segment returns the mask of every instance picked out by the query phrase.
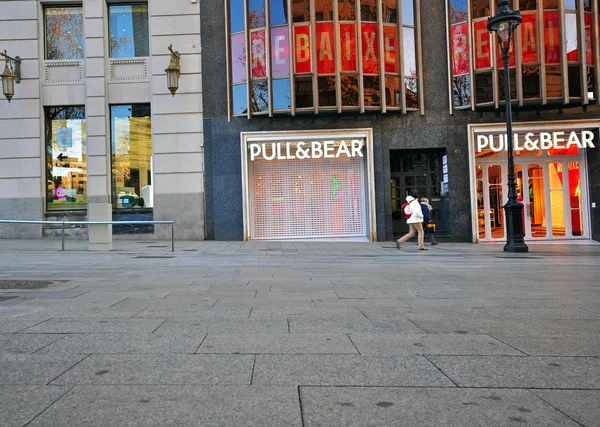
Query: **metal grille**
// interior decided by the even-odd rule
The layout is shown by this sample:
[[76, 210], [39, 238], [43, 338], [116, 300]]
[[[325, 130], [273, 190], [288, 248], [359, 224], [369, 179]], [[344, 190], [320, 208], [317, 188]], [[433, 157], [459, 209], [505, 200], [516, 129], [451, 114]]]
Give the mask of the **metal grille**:
[[256, 159], [250, 163], [250, 190], [252, 239], [351, 237], [367, 236], [365, 208], [364, 174], [363, 159], [359, 157], [351, 158], [313, 159], [272, 160]]

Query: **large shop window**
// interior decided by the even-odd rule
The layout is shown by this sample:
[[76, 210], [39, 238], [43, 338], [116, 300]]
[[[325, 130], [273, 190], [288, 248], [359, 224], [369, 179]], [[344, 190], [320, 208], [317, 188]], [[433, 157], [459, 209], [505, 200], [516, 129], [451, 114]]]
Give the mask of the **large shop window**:
[[129, 208], [153, 208], [152, 165], [152, 150], [150, 104], [134, 104], [132, 105], [114, 105], [110, 107], [111, 117], [112, 182], [112, 200], [114, 208], [118, 209]]
[[109, 46], [110, 58], [145, 57], [149, 56], [149, 39], [148, 16], [148, 7], [147, 3], [136, 3], [132, 4], [115, 4], [109, 5], [109, 27], [110, 31]]
[[83, 106], [70, 106], [68, 107], [46, 107], [45, 111], [46, 169], [46, 207], [47, 211], [86, 209], [87, 205], [87, 180], [85, 111]]
[[78, 6], [44, 7], [44, 14], [45, 40], [45, 60], [65, 60], [82, 59], [84, 55], [83, 13], [83, 7], [80, 5]]
[[297, 112], [344, 111], [423, 111], [421, 68], [420, 57], [419, 0], [271, 0], [228, 0], [227, 40], [229, 71], [229, 95], [230, 115], [251, 117], [255, 115], [293, 114]]
[[[599, 71], [595, 64], [597, 54], [600, 8], [592, 9], [592, 1], [526, 0], [513, 0], [510, 7], [519, 9], [523, 20], [512, 38], [509, 56], [509, 67], [511, 83], [511, 99], [522, 107], [546, 105], [569, 105], [597, 103], [600, 98], [598, 93]], [[497, 12], [496, 0], [447, 0], [447, 19], [449, 43], [450, 109], [500, 108], [505, 99], [503, 62], [496, 34], [492, 36], [487, 29], [487, 19]]]

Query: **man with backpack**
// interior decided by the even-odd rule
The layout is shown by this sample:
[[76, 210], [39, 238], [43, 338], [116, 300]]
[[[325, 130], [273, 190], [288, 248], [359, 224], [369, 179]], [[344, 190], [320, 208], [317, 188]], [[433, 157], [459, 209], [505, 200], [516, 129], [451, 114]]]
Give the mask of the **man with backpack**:
[[424, 245], [423, 215], [421, 205], [419, 201], [419, 191], [416, 189], [412, 189], [406, 199], [406, 204], [403, 205], [405, 216], [407, 216], [407, 223], [409, 227], [409, 232], [401, 238], [395, 242], [397, 249], [400, 249], [402, 244], [404, 243], [416, 234], [418, 234], [418, 250], [427, 250]]

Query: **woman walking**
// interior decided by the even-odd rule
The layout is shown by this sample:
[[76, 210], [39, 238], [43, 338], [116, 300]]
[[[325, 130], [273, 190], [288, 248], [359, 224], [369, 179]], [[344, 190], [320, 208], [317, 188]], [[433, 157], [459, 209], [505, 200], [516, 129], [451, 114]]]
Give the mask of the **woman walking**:
[[396, 244], [397, 249], [401, 249], [401, 245], [416, 234], [418, 234], [418, 250], [427, 250], [424, 245], [423, 215], [421, 205], [419, 201], [419, 191], [416, 189], [412, 189], [406, 199], [407, 204], [408, 202], [408, 209], [411, 214], [409, 218], [407, 218], [407, 223], [409, 227], [409, 232], [397, 241]]

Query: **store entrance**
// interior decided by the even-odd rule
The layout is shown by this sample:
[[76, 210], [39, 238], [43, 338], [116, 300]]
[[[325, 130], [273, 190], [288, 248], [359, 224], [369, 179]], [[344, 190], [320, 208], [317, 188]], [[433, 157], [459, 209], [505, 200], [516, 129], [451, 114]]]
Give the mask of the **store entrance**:
[[[582, 158], [578, 157], [565, 157], [550, 159], [515, 159], [515, 168], [518, 200], [524, 204], [523, 222], [526, 240], [538, 239], [543, 240], [589, 238], [589, 230], [585, 225], [588, 221], [588, 213], [585, 208], [587, 204], [584, 199], [586, 195], [582, 183], [583, 171]], [[507, 165], [489, 162], [482, 162], [476, 165], [477, 191], [478, 232], [480, 241], [504, 240], [506, 236], [503, 206], [507, 199]]]
[[447, 217], [447, 204], [441, 193], [442, 167], [442, 158], [445, 150], [390, 150], [390, 157], [393, 233], [395, 238], [409, 231], [402, 209], [406, 197], [412, 189], [417, 189], [423, 197], [427, 197], [432, 207], [432, 221], [436, 228], [437, 233], [448, 234]]

